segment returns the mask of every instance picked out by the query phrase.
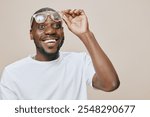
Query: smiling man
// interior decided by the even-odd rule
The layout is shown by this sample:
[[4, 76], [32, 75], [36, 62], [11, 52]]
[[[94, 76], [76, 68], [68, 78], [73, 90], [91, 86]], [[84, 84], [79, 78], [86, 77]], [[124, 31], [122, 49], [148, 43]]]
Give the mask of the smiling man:
[[[99, 45], [96, 40], [93, 34], [89, 28], [88, 20], [86, 15], [83, 10], [79, 9], [70, 9], [62, 11], [61, 15], [56, 11], [50, 8], [42, 8], [33, 14], [31, 19], [31, 23], [30, 38], [34, 41], [36, 49], [36, 54], [25, 58], [9, 65], [5, 67], [1, 78], [0, 91], [0, 95], [1, 99], [44, 99], [48, 100], [55, 99], [87, 99], [87, 85], [90, 85], [94, 88], [109, 92], [117, 89], [120, 83], [119, 82], [118, 76], [112, 64]], [[87, 49], [90, 56], [83, 52], [79, 53], [75, 52], [61, 52], [60, 49], [63, 44], [64, 40], [64, 33], [62, 24], [62, 20], [64, 20], [69, 30], [79, 38], [83, 43]]]

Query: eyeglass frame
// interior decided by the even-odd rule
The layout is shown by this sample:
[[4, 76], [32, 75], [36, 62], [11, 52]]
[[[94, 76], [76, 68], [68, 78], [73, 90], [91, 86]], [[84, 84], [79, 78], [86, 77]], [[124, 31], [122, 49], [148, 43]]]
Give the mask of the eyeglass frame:
[[[40, 14], [43, 15], [45, 17], [45, 20], [42, 22], [41, 23], [44, 23], [48, 17], [49, 15], [50, 17], [53, 21], [58, 22], [62, 21], [62, 16], [61, 15], [63, 15], [59, 11], [42, 11], [42, 12], [36, 13], [32, 15], [31, 19], [30, 24], [32, 28], [33, 22], [35, 18], [36, 23], [41, 24], [37, 22], [36, 17], [37, 15], [40, 15]], [[52, 14], [57, 13], [60, 18], [58, 21], [57, 20], [54, 20], [54, 15]], [[46, 17], [45, 17], [46, 16]]]

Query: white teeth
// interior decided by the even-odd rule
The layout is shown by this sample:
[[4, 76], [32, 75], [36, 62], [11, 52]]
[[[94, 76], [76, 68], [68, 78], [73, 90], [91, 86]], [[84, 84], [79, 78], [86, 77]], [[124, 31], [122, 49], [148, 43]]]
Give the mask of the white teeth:
[[45, 40], [44, 43], [55, 43], [57, 41], [55, 40]]

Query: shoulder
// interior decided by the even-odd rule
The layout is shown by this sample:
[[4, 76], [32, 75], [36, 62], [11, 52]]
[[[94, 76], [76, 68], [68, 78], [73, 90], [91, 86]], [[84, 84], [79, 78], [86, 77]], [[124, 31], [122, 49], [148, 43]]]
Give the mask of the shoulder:
[[87, 54], [84, 52], [61, 52], [61, 56], [64, 58], [82, 58], [86, 56]]
[[72, 65], [83, 65], [86, 61], [88, 54], [87, 56], [86, 52], [61, 52], [61, 55], [62, 61], [68, 64], [70, 63]]
[[14, 62], [10, 64], [5, 67], [5, 70], [12, 70], [12, 71], [16, 69], [19, 69], [25, 65], [26, 65], [26, 62], [27, 64], [30, 60], [30, 57], [27, 57], [23, 58]]
[[1, 79], [3, 79], [3, 81], [7, 79], [7, 80], [10, 79], [8, 80], [12, 79], [9, 77], [12, 76], [10, 77], [15, 76], [15, 74], [16, 74], [22, 70], [22, 68], [26, 65], [24, 64], [28, 62], [26, 61], [30, 61], [28, 59], [30, 58], [28, 57], [21, 59], [10, 64], [6, 66], [3, 70], [1, 74]]
[[82, 61], [83, 62], [87, 56], [86, 52], [61, 52], [60, 55], [61, 53], [61, 57], [64, 61], [65, 60], [69, 62], [70, 61], [71, 62], [76, 61], [77, 62]]

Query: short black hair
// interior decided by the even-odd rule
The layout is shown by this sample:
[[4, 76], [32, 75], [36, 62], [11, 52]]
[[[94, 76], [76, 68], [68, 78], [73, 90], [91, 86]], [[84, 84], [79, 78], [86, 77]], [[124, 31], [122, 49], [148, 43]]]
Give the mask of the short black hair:
[[53, 9], [48, 7], [44, 7], [46, 8], [42, 8], [36, 11], [33, 15], [37, 13], [38, 13], [46, 11], [52, 11], [56, 12], [57, 11]]

